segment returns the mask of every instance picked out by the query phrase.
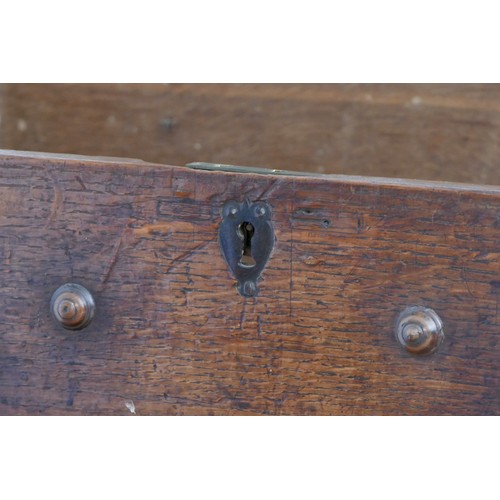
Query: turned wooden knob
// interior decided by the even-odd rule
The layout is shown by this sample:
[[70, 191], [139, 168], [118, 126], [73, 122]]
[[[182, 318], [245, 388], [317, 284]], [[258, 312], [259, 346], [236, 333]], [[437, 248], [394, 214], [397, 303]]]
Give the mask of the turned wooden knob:
[[58, 288], [52, 296], [50, 306], [52, 315], [56, 322], [65, 328], [71, 330], [77, 330], [85, 328], [91, 321], [94, 315], [95, 309], [95, 304], [92, 296], [88, 290], [79, 284], [67, 283]]
[[439, 346], [444, 339], [444, 333], [443, 324], [440, 318], [434, 310], [419, 306], [412, 306], [404, 310], [398, 317], [396, 323], [396, 337], [401, 345], [409, 352], [413, 354], [429, 354], [436, 351]]

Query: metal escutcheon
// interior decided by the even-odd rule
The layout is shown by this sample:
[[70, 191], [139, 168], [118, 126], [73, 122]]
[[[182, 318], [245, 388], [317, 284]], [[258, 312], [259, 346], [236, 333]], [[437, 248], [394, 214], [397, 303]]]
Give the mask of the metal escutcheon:
[[219, 228], [219, 241], [222, 253], [231, 271], [238, 282], [238, 292], [245, 297], [254, 297], [259, 293], [258, 281], [268, 261], [273, 249], [275, 238], [274, 231], [271, 221], [272, 213], [271, 206], [262, 200], [252, 203], [246, 198], [242, 203], [232, 200], [226, 202], [222, 208], [222, 221]]

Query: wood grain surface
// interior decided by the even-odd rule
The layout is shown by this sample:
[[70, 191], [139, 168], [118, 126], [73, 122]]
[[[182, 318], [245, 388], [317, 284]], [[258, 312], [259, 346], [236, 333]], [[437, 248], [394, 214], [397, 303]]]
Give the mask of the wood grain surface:
[[249, 165], [315, 172], [427, 179], [500, 185], [500, 85], [415, 85], [374, 84], [328, 85], [278, 84], [252, 85], [238, 84], [196, 85], [188, 84], [24, 85], [0, 85], [0, 148], [94, 155], [136, 157], [151, 161], [181, 165], [195, 161]]
[[[202, 171], [143, 162], [2, 152], [0, 159], [0, 414], [253, 415], [500, 414], [500, 260], [500, 188], [335, 176], [315, 178]], [[221, 253], [217, 237], [222, 205], [229, 199], [241, 200], [264, 200], [272, 206], [276, 245], [259, 284], [260, 295], [243, 299]], [[394, 320], [409, 304], [432, 307], [444, 321], [446, 338], [438, 352], [425, 358], [408, 355], [394, 338]], [[68, 281], [87, 286], [96, 299], [96, 319], [84, 330], [71, 333], [54, 324], [48, 311], [52, 291]]]

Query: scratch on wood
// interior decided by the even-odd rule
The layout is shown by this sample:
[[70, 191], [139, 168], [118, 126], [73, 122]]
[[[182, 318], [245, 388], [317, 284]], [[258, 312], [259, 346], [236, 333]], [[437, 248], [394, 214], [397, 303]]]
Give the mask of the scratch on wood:
[[59, 209], [60, 210], [63, 200], [63, 196], [61, 187], [57, 178], [50, 170], [49, 174], [53, 182], [54, 196], [52, 204], [50, 213], [46, 223], [44, 227], [47, 228], [56, 220]]
[[106, 284], [117, 262], [118, 258], [123, 242], [124, 237], [129, 236], [130, 232], [130, 227], [131, 219], [128, 219], [127, 223], [126, 223], [121, 232], [118, 240], [113, 247], [111, 254], [111, 258], [106, 271], [101, 282], [102, 285]]
[[67, 391], [67, 396], [66, 405], [69, 407], [73, 406], [74, 400], [75, 395], [77, 394], [80, 386], [78, 380], [69, 378], [68, 382]]
[[464, 265], [462, 268], [462, 276], [466, 285], [466, 287], [469, 293], [473, 298], [475, 297], [470, 288], [468, 282], [466, 275], [466, 270]]
[[359, 269], [359, 265], [360, 263], [363, 259], [363, 257], [359, 257], [352, 265], [350, 269], [346, 275], [345, 276], [343, 281], [344, 282], [340, 285], [339, 290], [340, 295], [350, 283], [351, 284], [353, 281], [351, 278], [354, 272]]
[[222, 384], [216, 381], [216, 386], [223, 395], [225, 399], [231, 403], [236, 409], [241, 410], [248, 410], [251, 406], [250, 402], [245, 401], [239, 396], [236, 394], [234, 394]]
[[[6, 249], [4, 255], [4, 260], [5, 266], [3, 270], [5, 272], [10, 272], [10, 268], [9, 268], [11, 261], [12, 254], [12, 250], [9, 248], [10, 249]], [[8, 245], [4, 246], [7, 247], [7, 246]]]
[[182, 262], [186, 260], [193, 254], [215, 240], [215, 238], [212, 238], [199, 244], [185, 252], [179, 256], [171, 260], [171, 264], [166, 271], [167, 274], [178, 265]]
[[114, 246], [111, 255], [111, 259], [108, 265], [107, 271], [106, 271], [102, 280], [102, 284], [104, 285], [108, 280], [115, 266], [118, 259], [119, 252], [122, 244], [122, 237], [121, 235], [118, 241]]
[[263, 201], [263, 198], [269, 198], [269, 197], [275, 190], [281, 186], [282, 179], [277, 179], [274, 181], [266, 188], [264, 190], [260, 195], [258, 199]]
[[65, 255], [67, 256], [69, 263], [70, 269], [70, 273], [72, 280], [74, 276], [74, 270], [73, 261], [71, 253], [70, 247], [67, 241], [65, 243]]
[[246, 317], [246, 300], [244, 300], [240, 317], [240, 330], [244, 329], [243, 328], [243, 325], [245, 321]]
[[87, 188], [80, 176], [77, 175], [75, 178], [75, 180], [79, 183], [82, 188], [82, 189], [86, 191], [87, 189]]
[[365, 224], [364, 215], [359, 213], [360, 212], [356, 211], [357, 223], [357, 232], [360, 233], [364, 230], [365, 230]]

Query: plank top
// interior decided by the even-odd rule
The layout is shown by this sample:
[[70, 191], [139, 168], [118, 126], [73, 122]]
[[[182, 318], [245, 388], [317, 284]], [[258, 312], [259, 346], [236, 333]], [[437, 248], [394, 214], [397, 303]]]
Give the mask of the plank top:
[[[72, 157], [3, 152], [0, 157], [0, 413], [6, 414], [500, 414], [499, 300], [500, 296], [500, 188], [351, 177], [312, 177], [207, 171], [127, 160]], [[243, 298], [219, 249], [218, 231], [223, 203], [233, 199], [239, 202], [246, 198], [271, 204], [276, 243], [254, 298]], [[394, 322], [400, 311], [411, 305], [432, 307], [443, 320], [446, 338], [437, 353], [422, 358], [405, 353], [394, 337]], [[54, 323], [49, 314], [49, 301], [54, 290], [66, 282], [80, 283], [91, 291], [96, 303], [96, 317], [85, 330], [70, 333]]]

